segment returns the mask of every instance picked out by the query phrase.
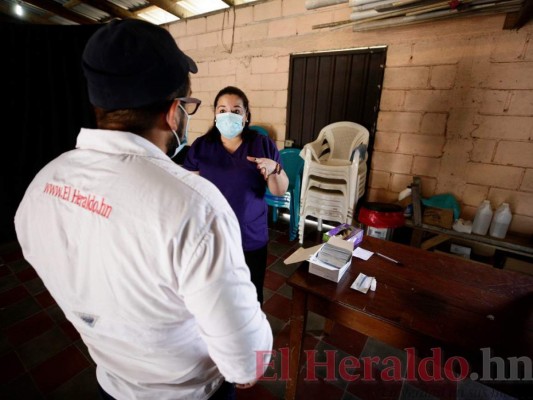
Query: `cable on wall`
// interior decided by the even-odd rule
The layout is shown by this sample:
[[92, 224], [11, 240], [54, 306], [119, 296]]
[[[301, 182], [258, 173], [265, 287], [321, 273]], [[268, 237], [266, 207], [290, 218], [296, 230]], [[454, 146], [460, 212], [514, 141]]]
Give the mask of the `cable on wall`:
[[[227, 13], [225, 9], [224, 14], [222, 21], [221, 42], [224, 49], [227, 53], [231, 54], [233, 50], [236, 22], [236, 17], [235, 6], [231, 6], [230, 9], [227, 9]], [[224, 42], [224, 34], [226, 15], [227, 15], [228, 25], [230, 21], [230, 10], [234, 11], [233, 12], [233, 24], [232, 29], [231, 42], [229, 46], [227, 46]]]

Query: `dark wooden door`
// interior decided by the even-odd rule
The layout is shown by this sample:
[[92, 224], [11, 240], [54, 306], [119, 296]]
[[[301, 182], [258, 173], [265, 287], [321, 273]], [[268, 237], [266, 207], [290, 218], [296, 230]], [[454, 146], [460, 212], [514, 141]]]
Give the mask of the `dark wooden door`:
[[299, 148], [315, 139], [322, 128], [331, 123], [341, 121], [354, 121], [364, 126], [370, 131], [369, 158], [371, 153], [375, 132], [386, 57], [386, 47], [371, 48], [319, 53], [291, 55], [290, 63], [286, 137], [290, 142], [286, 143]]

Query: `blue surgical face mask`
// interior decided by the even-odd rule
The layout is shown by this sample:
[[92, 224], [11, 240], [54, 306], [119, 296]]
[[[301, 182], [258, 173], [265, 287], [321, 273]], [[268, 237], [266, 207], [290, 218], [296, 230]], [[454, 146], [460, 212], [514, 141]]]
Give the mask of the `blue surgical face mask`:
[[178, 146], [175, 148], [174, 153], [170, 158], [173, 158], [186, 146], [188, 137], [188, 129], [190, 118], [190, 117], [184, 108], [180, 103], [179, 107], [183, 110], [184, 114], [187, 118], [186, 126], [185, 126], [183, 138], [180, 140], [178, 135], [176, 131], [172, 129], [172, 131], [174, 135], [177, 140]]
[[220, 132], [223, 137], [230, 139], [235, 137], [242, 132], [243, 128], [243, 116], [229, 112], [218, 114], [216, 116], [216, 126]]

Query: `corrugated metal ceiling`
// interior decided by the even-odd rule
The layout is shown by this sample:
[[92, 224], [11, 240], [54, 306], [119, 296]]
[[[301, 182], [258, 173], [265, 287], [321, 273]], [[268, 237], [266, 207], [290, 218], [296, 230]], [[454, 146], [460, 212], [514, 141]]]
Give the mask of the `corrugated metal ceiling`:
[[[133, 18], [143, 19], [159, 25], [179, 20], [206, 14], [227, 8], [244, 4], [261, 2], [266, 0], [0, 0], [0, 12], [14, 20], [27, 23], [56, 24], [66, 25], [71, 24], [81, 24], [104, 23], [116, 18], [124, 19]], [[17, 13], [17, 4], [19, 12]]]

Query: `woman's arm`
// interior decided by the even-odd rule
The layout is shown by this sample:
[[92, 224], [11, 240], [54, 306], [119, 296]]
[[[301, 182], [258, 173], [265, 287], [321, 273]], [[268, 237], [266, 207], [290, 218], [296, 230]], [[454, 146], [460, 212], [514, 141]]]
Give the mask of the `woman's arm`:
[[248, 156], [247, 159], [252, 162], [256, 162], [257, 166], [267, 183], [268, 188], [271, 193], [276, 196], [283, 196], [288, 189], [289, 181], [288, 177], [283, 169], [282, 169], [280, 164], [273, 160], [268, 158], [261, 158]]

